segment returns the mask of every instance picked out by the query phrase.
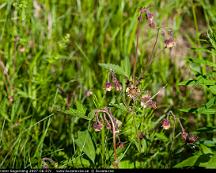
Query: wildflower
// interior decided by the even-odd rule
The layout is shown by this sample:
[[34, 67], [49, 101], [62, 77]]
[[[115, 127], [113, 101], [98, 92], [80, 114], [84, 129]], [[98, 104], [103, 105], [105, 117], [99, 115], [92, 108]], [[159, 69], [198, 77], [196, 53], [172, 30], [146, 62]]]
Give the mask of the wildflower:
[[88, 90], [85, 92], [85, 96], [88, 97], [89, 97], [93, 94], [92, 91]]
[[141, 97], [141, 106], [145, 108], [148, 107], [155, 109], [157, 108], [156, 104], [157, 103], [153, 101], [150, 95], [145, 95]]
[[128, 97], [132, 98], [134, 101], [140, 94], [140, 89], [134, 85], [132, 83], [130, 86], [126, 88], [126, 92]]
[[166, 39], [164, 42], [165, 46], [165, 48], [171, 48], [175, 46], [176, 44], [176, 43], [173, 38], [168, 38], [170, 39]]
[[122, 89], [122, 87], [120, 83], [116, 77], [113, 71], [111, 72], [112, 76], [112, 81], [114, 84], [116, 91], [121, 91]]
[[[164, 38], [165, 49], [166, 48], [171, 48], [177, 45], [176, 44], [176, 43], [173, 37], [173, 32], [172, 31], [168, 31], [168, 33], [168, 34], [167, 33], [167, 32], [163, 31], [162, 34], [162, 35]], [[170, 36], [166, 36], [168, 35], [169, 35]]]
[[188, 134], [186, 131], [182, 131], [182, 139], [187, 143], [193, 144], [193, 143], [197, 141], [198, 137], [193, 135]]
[[193, 143], [197, 141], [198, 137], [193, 135], [189, 135], [189, 136], [186, 142], [189, 143]]
[[115, 87], [116, 91], [121, 91], [122, 89], [122, 87], [118, 80], [114, 82]]
[[188, 134], [184, 129], [181, 134], [183, 140], [186, 141], [188, 136]]
[[105, 87], [106, 91], [111, 91], [112, 89], [112, 83], [108, 82], [107, 81]]
[[165, 119], [162, 121], [162, 125], [163, 129], [168, 130], [170, 127], [170, 123], [168, 119]]
[[139, 15], [138, 19], [141, 23], [142, 19], [142, 14], [145, 13], [146, 14], [146, 18], [148, 21], [149, 27], [154, 28], [155, 28], [154, 15], [146, 8], [140, 8], [140, 17]]
[[155, 28], [154, 17], [154, 15], [147, 10], [146, 13], [146, 17], [148, 21], [149, 27], [154, 28]]
[[102, 123], [98, 122], [95, 122], [93, 125], [93, 127], [97, 133], [98, 132], [101, 131], [102, 127], [103, 127]]

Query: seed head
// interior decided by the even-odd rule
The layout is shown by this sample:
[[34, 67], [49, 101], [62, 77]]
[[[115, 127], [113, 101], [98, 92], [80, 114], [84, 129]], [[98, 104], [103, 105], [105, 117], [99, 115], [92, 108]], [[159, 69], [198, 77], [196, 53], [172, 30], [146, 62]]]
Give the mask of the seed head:
[[134, 101], [140, 94], [140, 89], [134, 85], [132, 83], [130, 86], [126, 88], [126, 92], [128, 97], [132, 98]]

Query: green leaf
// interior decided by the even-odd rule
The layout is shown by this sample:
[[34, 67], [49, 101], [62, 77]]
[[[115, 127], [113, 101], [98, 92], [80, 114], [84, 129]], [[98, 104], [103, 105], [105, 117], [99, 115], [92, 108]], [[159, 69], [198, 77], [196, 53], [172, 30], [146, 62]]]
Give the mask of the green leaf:
[[216, 85], [214, 86], [210, 86], [209, 88], [210, 92], [213, 92], [211, 93], [216, 94]]
[[181, 162], [175, 165], [174, 168], [180, 168], [189, 166], [190, 167], [194, 166], [196, 162], [200, 156], [199, 153], [198, 155], [192, 156]]
[[216, 69], [216, 64], [212, 62], [207, 60], [194, 58], [193, 58], [188, 59], [192, 62], [199, 64], [206, 65], [213, 67], [215, 67]]
[[211, 156], [207, 157], [209, 158], [205, 157], [207, 158], [202, 160], [207, 160], [209, 161], [202, 163], [204, 162], [200, 162], [199, 166], [201, 167], [210, 168], [216, 168], [216, 155]]
[[210, 99], [206, 104], [199, 108], [188, 108], [180, 109], [180, 111], [185, 112], [195, 113], [204, 114], [208, 114], [206, 115], [210, 114], [214, 114], [216, 113], [216, 109], [215, 108], [211, 108], [214, 104], [215, 106], [216, 98], [214, 97]]
[[206, 146], [202, 144], [200, 144], [200, 146], [204, 154], [212, 154], [213, 153], [210, 148], [209, 148]]
[[100, 66], [106, 69], [111, 70], [112, 70], [116, 73], [120, 75], [122, 75], [128, 78], [130, 77], [128, 75], [123, 68], [118, 65], [112, 64], [107, 64], [99, 63]]
[[69, 115], [81, 118], [88, 120], [90, 120], [90, 118], [86, 116], [85, 117], [85, 112], [82, 111], [82, 110], [72, 109], [72, 108], [68, 110], [61, 111], [59, 111]]
[[121, 61], [121, 66], [122, 66], [124, 70], [128, 77], [129, 76], [130, 76], [131, 71], [131, 67], [130, 60], [129, 59], [131, 58], [125, 57], [124, 60]]
[[90, 135], [88, 131], [87, 130], [85, 131], [79, 131], [78, 133], [78, 137], [75, 141], [75, 142], [80, 149], [82, 151], [87, 155], [90, 160], [94, 163], [95, 159], [95, 149]]
[[195, 85], [196, 84], [196, 80], [190, 79], [192, 80], [190, 80], [183, 81], [177, 84], [179, 85], [181, 86], [182, 84], [183, 86], [186, 85], [186, 86]]
[[155, 136], [156, 138], [162, 141], [167, 142], [169, 140], [165, 134], [161, 132], [162, 133], [156, 133]]
[[127, 109], [123, 103], [115, 104], [110, 103], [109, 106], [112, 106], [122, 111], [123, 112], [127, 112], [128, 110]]
[[216, 109], [210, 109], [212, 108], [207, 109], [203, 107], [202, 107], [198, 109], [197, 108], [197, 112], [201, 114], [207, 114], [207, 115], [211, 114], [215, 114], [216, 113]]
[[119, 164], [119, 168], [128, 168], [126, 169], [130, 168], [134, 168], [134, 162], [132, 162], [129, 160], [123, 160], [125, 161], [121, 161]]

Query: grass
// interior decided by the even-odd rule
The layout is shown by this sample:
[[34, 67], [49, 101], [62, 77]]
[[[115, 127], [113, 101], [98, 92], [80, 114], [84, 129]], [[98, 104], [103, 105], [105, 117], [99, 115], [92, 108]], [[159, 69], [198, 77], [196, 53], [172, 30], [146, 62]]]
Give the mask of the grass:
[[[157, 168], [194, 167], [215, 168], [216, 149], [215, 126], [215, 61], [216, 44], [215, 29], [215, 1], [188, 1], [184, 0], [168, 1], [110, 1], [78, 0], [74, 1], [14, 0], [0, 0], [0, 90], [0, 168], [7, 168], [118, 168]], [[138, 21], [140, 7], [148, 7], [149, 11], [154, 14], [155, 29], [150, 27], [144, 13], [142, 22]], [[165, 48], [164, 41], [172, 37], [177, 44], [172, 48]], [[170, 122], [170, 128], [167, 130], [162, 127], [164, 118]], [[112, 91], [106, 91], [106, 82], [112, 83]], [[116, 92], [117, 80], [123, 89]], [[131, 91], [135, 91], [135, 98], [129, 96]], [[191, 141], [194, 136], [198, 136], [198, 140]], [[171, 29], [174, 36], [168, 34]], [[188, 133], [185, 138], [181, 135]]]

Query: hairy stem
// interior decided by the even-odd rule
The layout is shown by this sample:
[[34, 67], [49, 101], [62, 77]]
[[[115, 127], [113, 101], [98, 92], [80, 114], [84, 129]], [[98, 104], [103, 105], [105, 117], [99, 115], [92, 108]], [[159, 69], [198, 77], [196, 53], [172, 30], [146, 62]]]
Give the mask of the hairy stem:
[[116, 144], [116, 129], [115, 124], [112, 117], [111, 112], [109, 112], [108, 108], [104, 108], [106, 109], [101, 109], [96, 111], [96, 114], [100, 113], [98, 112], [105, 113], [107, 115], [111, 123], [113, 136], [113, 141], [114, 153], [114, 157], [115, 163], [117, 161], [117, 157]]
[[150, 55], [148, 59], [149, 65], [151, 65], [153, 57], [155, 50], [156, 45], [158, 40], [160, 28], [158, 28], [157, 31], [157, 33], [155, 41]]
[[135, 61], [133, 65], [134, 65], [133, 70], [133, 80], [135, 81], [136, 66], [138, 58], [138, 52], [139, 42], [140, 28], [140, 24], [138, 21], [138, 24], [136, 34], [136, 39], [135, 54]]

